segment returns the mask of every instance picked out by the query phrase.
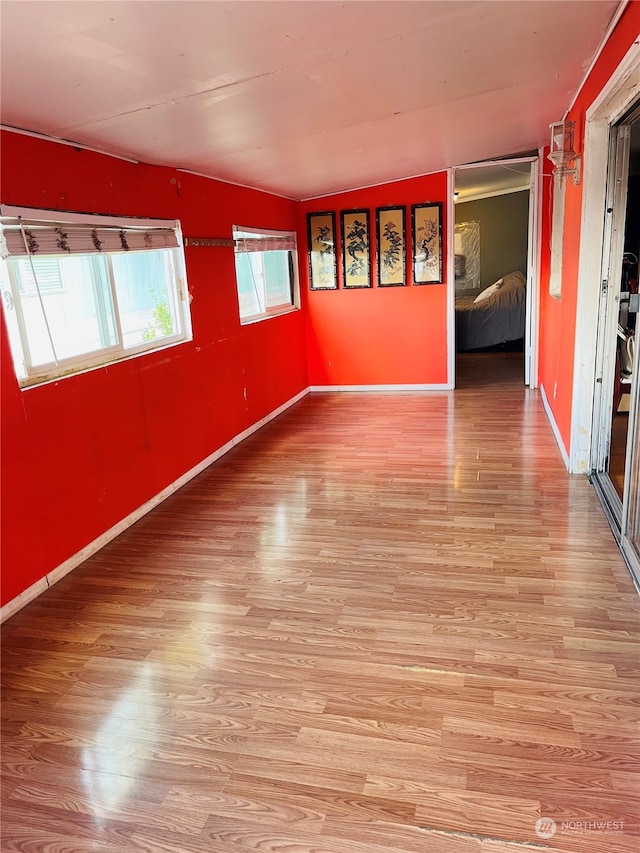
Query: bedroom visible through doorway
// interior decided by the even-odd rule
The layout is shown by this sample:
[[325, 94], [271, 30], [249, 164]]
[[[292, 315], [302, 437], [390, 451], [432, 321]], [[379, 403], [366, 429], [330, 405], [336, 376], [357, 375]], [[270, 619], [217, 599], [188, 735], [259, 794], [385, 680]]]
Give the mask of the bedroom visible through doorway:
[[454, 239], [456, 385], [467, 384], [466, 380], [485, 374], [487, 383], [493, 377], [502, 383], [509, 376], [513, 382], [531, 384], [531, 340], [530, 323], [531, 297], [527, 285], [534, 277], [531, 260], [531, 236], [535, 218], [533, 186], [538, 158], [530, 157], [461, 167], [454, 170], [455, 229]]

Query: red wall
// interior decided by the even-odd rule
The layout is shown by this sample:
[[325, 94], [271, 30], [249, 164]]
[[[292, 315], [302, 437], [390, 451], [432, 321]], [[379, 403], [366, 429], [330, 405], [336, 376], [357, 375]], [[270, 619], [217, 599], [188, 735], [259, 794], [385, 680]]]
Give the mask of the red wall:
[[[545, 390], [566, 450], [570, 453], [572, 418], [572, 402], [574, 378], [574, 356], [576, 325], [579, 250], [581, 237], [582, 184], [574, 187], [572, 179], [567, 180], [563, 252], [562, 293], [560, 301], [549, 296], [549, 221], [552, 209], [549, 200], [549, 179], [545, 177], [542, 209], [543, 217], [541, 279], [541, 311], [539, 363], [539, 382]], [[576, 123], [574, 141], [576, 151], [583, 151], [586, 112], [611, 76], [638, 35], [640, 20], [640, 2], [633, 1], [627, 7], [588, 78], [568, 116]], [[551, 173], [551, 163], [545, 158], [545, 173]]]
[[[307, 348], [310, 385], [443, 384], [447, 383], [447, 284], [414, 286], [411, 282], [411, 204], [443, 201], [443, 252], [446, 257], [447, 224], [446, 220], [447, 174], [441, 173], [400, 181], [305, 202], [301, 206], [299, 245], [307, 247], [306, 213], [335, 210], [337, 231], [340, 231], [340, 210], [369, 209], [372, 288], [330, 291], [309, 291], [309, 274], [306, 268], [302, 270], [302, 281], [307, 300]], [[375, 208], [406, 205], [408, 287], [377, 287]], [[338, 279], [341, 284], [341, 247], [338, 234]], [[443, 266], [446, 282], [446, 260], [443, 256]]]
[[[2, 604], [8, 601], [66, 560], [228, 441], [307, 386], [303, 311], [242, 327], [239, 323], [233, 253], [230, 249], [187, 248], [186, 265], [192, 304], [193, 341], [161, 352], [146, 355], [23, 391], [18, 388], [2, 320]], [[2, 203], [117, 215], [181, 219], [184, 236], [231, 236], [232, 224], [292, 230], [298, 223], [298, 203], [166, 168], [137, 164], [5, 131], [2, 135]]]
[[[575, 343], [577, 284], [571, 284], [570, 271], [574, 270], [577, 277], [577, 250], [574, 258], [570, 256], [571, 244], [567, 242], [567, 229], [565, 224], [563, 251], [562, 295], [560, 300], [549, 295], [551, 223], [553, 204], [553, 181], [551, 175], [552, 164], [546, 159], [550, 148], [545, 147], [543, 157], [542, 210], [541, 235], [542, 247], [540, 273], [541, 290], [540, 309], [540, 338], [538, 384], [543, 387], [568, 454], [570, 445], [573, 383], [573, 348]], [[570, 179], [565, 198], [565, 220], [571, 210], [575, 216], [575, 192], [572, 205], [570, 198], [572, 184]]]
[[[2, 203], [118, 215], [181, 219], [185, 236], [230, 236], [233, 224], [299, 231], [300, 258], [306, 257], [306, 212], [335, 209], [338, 228], [341, 209], [369, 208], [373, 289], [310, 292], [306, 262], [300, 264], [303, 311], [244, 327], [239, 324], [232, 251], [225, 249], [188, 248], [186, 252], [194, 341], [21, 392], [17, 385], [2, 320], [1, 360], [2, 446], [2, 603], [7, 602], [121, 520], [230, 439], [309, 385], [443, 384], [447, 382], [447, 285], [382, 288], [375, 286], [375, 207], [407, 205], [407, 269], [410, 277], [410, 204], [447, 200], [447, 181], [445, 172], [301, 203], [163, 168], [131, 163], [91, 152], [3, 131]], [[548, 186], [543, 204], [540, 357], [539, 374], [567, 450], [570, 444], [578, 264], [582, 187], [568, 184], [562, 298], [555, 301], [548, 296]], [[586, 111], [638, 33], [639, 3], [635, 0], [627, 8], [569, 115], [577, 122], [576, 146], [581, 149]], [[447, 245], [446, 202], [443, 206], [443, 247]]]

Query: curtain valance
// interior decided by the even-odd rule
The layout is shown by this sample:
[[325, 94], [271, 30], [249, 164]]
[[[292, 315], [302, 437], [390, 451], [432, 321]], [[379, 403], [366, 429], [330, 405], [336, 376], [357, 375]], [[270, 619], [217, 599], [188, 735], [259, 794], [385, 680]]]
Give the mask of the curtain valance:
[[75, 223], [65, 223], [41, 222], [17, 219], [2, 222], [2, 257], [60, 255], [85, 254], [137, 251], [170, 248], [179, 247], [179, 240], [175, 229], [162, 227], [142, 227], [127, 225], [122, 227]]
[[249, 237], [236, 237], [234, 243], [235, 253], [254, 252], [279, 251], [296, 251], [296, 242], [295, 235], [289, 235], [275, 236], [267, 235], [263, 236], [257, 235]]

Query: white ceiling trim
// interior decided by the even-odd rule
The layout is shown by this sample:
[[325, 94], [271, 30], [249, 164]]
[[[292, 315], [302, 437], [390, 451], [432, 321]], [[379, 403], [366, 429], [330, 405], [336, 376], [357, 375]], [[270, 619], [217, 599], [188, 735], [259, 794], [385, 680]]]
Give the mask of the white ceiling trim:
[[132, 158], [94, 147], [67, 139], [53, 136], [43, 133], [28, 130], [4, 124], [0, 124], [0, 129], [4, 131], [52, 142], [70, 147], [82, 149], [128, 162], [137, 165], [140, 161]]
[[294, 197], [282, 194], [274, 191], [257, 188], [250, 185], [211, 176], [186, 168], [176, 167], [176, 171], [224, 184], [263, 193], [290, 201], [300, 201]]
[[443, 168], [427, 172], [408, 176], [404, 176], [365, 185], [323, 194], [300, 199], [301, 202], [305, 202], [319, 200], [337, 195], [341, 195], [360, 191], [397, 183], [401, 183], [405, 181], [415, 180], [433, 175], [442, 174], [446, 173], [449, 169]]
[[455, 170], [466, 170], [479, 169], [491, 166], [507, 166], [522, 163], [533, 163], [537, 158], [536, 154], [531, 156], [523, 157], [517, 157], [498, 159], [482, 161], [454, 166]]
[[531, 185], [529, 181], [526, 185], [519, 186], [511, 188], [475, 194], [456, 199], [455, 202], [457, 206], [470, 202], [499, 196], [512, 194], [518, 192], [526, 191], [530, 190]]

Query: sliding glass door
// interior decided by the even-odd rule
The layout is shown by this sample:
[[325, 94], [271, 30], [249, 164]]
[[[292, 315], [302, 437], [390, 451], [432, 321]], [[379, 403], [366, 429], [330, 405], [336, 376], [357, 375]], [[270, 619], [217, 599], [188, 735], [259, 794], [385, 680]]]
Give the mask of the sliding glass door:
[[633, 389], [632, 390], [631, 419], [628, 438], [628, 450], [626, 463], [625, 484], [621, 537], [621, 543], [622, 549], [637, 586], [640, 590], [640, 381], [638, 377], [638, 352], [636, 351]]
[[[624, 265], [631, 130], [629, 125], [621, 124], [611, 128], [602, 268], [597, 346], [596, 350], [597, 376], [594, 392], [594, 405], [592, 477], [617, 536], [621, 534], [630, 413], [630, 392], [633, 372], [628, 363], [635, 336], [635, 314], [631, 309]], [[623, 354], [625, 358], [625, 370], [621, 369]]]
[[636, 104], [617, 124], [610, 127], [610, 140], [603, 250], [594, 396], [594, 412], [592, 454], [592, 479], [635, 581], [640, 589], [640, 376], [640, 364], [638, 340], [640, 333], [640, 295], [638, 285], [638, 258], [640, 254], [640, 218], [637, 214], [640, 197], [640, 104]]

